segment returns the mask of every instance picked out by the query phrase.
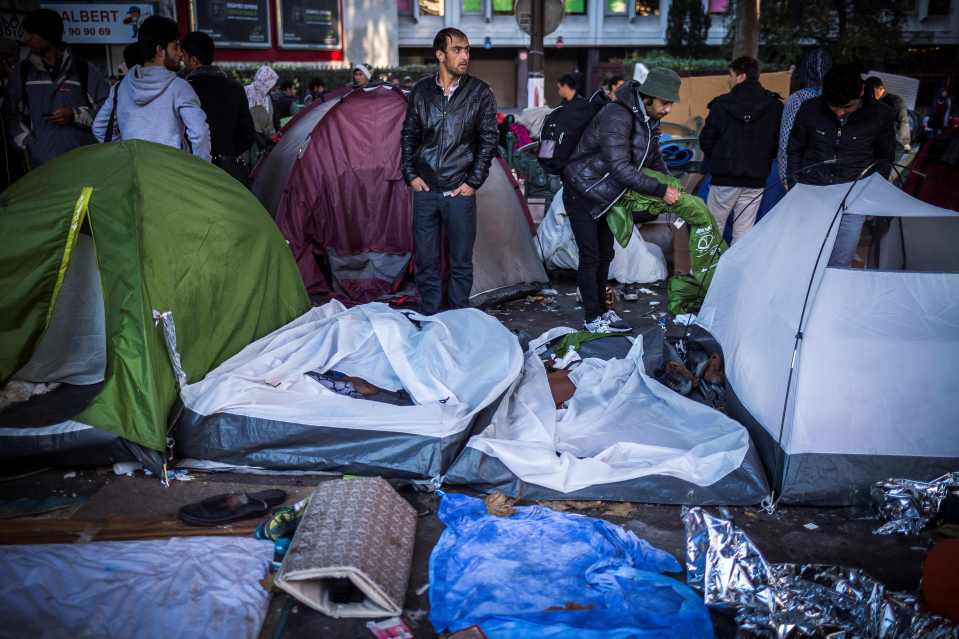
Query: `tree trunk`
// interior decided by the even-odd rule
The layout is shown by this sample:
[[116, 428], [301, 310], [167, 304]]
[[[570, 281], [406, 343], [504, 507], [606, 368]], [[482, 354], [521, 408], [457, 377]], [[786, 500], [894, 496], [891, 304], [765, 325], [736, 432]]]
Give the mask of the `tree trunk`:
[[736, 29], [733, 52], [733, 59], [743, 56], [758, 58], [759, 42], [759, 22], [760, 0], [737, 0], [735, 4], [736, 16]]

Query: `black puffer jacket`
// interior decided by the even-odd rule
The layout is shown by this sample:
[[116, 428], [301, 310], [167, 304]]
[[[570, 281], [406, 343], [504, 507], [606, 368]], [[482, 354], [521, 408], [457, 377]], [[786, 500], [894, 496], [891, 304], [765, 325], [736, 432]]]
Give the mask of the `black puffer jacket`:
[[763, 188], [773, 160], [777, 155], [779, 131], [783, 107], [780, 96], [763, 88], [757, 80], [746, 80], [727, 93], [716, 98], [708, 104], [709, 113], [699, 139], [701, 147], [708, 161], [713, 184], [719, 186]]
[[418, 81], [409, 93], [407, 111], [402, 133], [402, 166], [404, 178], [408, 183], [417, 177], [422, 178], [432, 190], [445, 191], [456, 189], [464, 182], [477, 190], [487, 178], [491, 161], [495, 155], [498, 136], [496, 117], [496, 100], [489, 86], [479, 79], [464, 74], [450, 99], [445, 97], [434, 75]]
[[590, 210], [592, 217], [599, 218], [615, 203], [626, 189], [660, 197], [666, 194], [666, 186], [655, 180], [640, 173], [641, 168], [646, 167], [669, 174], [659, 148], [659, 121], [647, 117], [638, 93], [638, 83], [633, 81], [623, 85], [617, 92], [617, 101], [607, 104], [589, 124], [563, 174], [565, 185], [593, 204]]
[[895, 150], [894, 113], [889, 107], [873, 100], [867, 100], [842, 123], [831, 110], [823, 97], [819, 96], [803, 103], [798, 112], [788, 143], [787, 183], [791, 188], [796, 182], [819, 185], [837, 184], [854, 180], [873, 162], [878, 162], [872, 171], [884, 176], [891, 171]]

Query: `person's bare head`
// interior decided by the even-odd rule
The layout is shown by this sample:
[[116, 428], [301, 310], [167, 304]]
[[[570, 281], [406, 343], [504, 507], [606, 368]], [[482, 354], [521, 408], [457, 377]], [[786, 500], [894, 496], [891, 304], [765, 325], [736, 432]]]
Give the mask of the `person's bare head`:
[[616, 93], [625, 82], [623, 75], [614, 75], [607, 78], [604, 87], [608, 97], [612, 100], [616, 100]]
[[571, 74], [564, 74], [559, 80], [557, 84], [559, 96], [566, 102], [573, 100], [577, 93], [577, 79]]
[[468, 69], [470, 57], [470, 46], [466, 34], [456, 28], [448, 27], [438, 32], [434, 39], [433, 47], [435, 56], [441, 68], [454, 77], [459, 77], [465, 75]]
[[760, 66], [757, 59], [747, 56], [741, 56], [730, 63], [728, 70], [728, 76], [727, 81], [731, 90], [740, 84], [748, 80], [759, 81], [760, 77]]
[[138, 35], [138, 43], [144, 66], [162, 66], [172, 71], [179, 70], [182, 57], [179, 29], [176, 22], [169, 18], [155, 15], [147, 18], [141, 26]]
[[866, 92], [872, 95], [877, 100], [881, 100], [886, 94], [886, 89], [882, 80], [882, 79], [876, 76], [871, 76], [865, 80], [865, 84]]

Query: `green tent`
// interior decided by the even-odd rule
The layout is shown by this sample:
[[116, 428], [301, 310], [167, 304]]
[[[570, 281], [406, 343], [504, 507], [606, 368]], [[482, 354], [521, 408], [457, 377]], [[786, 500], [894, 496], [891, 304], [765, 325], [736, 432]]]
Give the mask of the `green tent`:
[[103, 297], [106, 350], [106, 365], [101, 392], [73, 421], [113, 433], [152, 450], [164, 451], [170, 410], [177, 396], [177, 384], [161, 329], [154, 320], [154, 311], [172, 313], [183, 370], [191, 384], [251, 342], [291, 321], [309, 308], [309, 301], [290, 251], [270, 217], [250, 192], [220, 169], [173, 148], [138, 140], [82, 147], [32, 171], [0, 195], [0, 365], [0, 384], [5, 383], [30, 360], [49, 327], [80, 234], [90, 234]]

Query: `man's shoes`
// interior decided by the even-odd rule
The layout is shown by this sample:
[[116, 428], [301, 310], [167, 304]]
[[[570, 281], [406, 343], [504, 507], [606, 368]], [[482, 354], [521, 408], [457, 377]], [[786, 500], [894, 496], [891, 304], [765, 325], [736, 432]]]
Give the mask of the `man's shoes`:
[[637, 301], [639, 297], [638, 286], [637, 284], [625, 284], [623, 287], [623, 299], [626, 301]]
[[605, 314], [600, 317], [609, 324], [609, 332], [614, 333], [627, 333], [633, 331], [632, 327], [623, 320], [614, 310], [610, 309]]
[[584, 330], [587, 332], [597, 334], [610, 334], [614, 332], [610, 328], [609, 322], [603, 316], [599, 316], [584, 324]]

